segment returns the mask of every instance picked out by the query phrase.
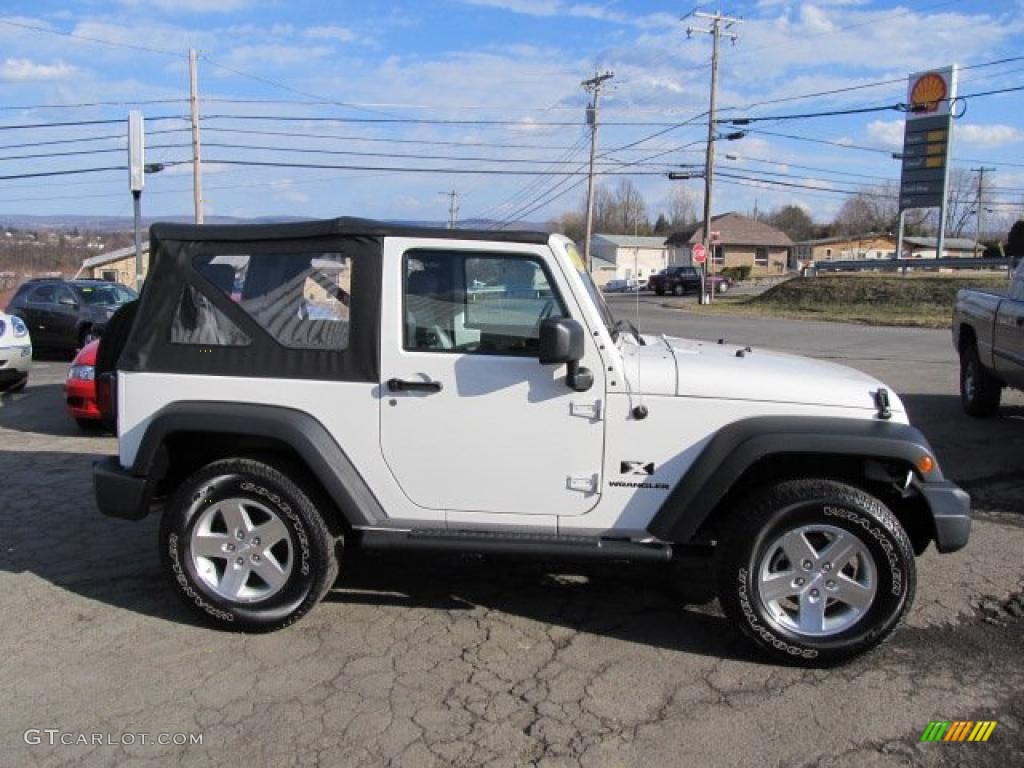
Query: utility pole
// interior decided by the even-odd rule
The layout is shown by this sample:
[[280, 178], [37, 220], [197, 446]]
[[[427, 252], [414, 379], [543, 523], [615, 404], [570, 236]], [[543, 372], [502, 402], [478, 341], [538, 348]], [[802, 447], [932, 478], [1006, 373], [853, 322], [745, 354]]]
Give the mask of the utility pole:
[[449, 197], [449, 211], [447, 229], [455, 229], [458, 219], [459, 208], [458, 203], [458, 198], [459, 194], [457, 190], [453, 189], [446, 192], [439, 192], [438, 194]]
[[[703, 238], [707, 256], [707, 268], [709, 278], [714, 274], [714, 253], [710, 234], [712, 210], [715, 129], [716, 125], [716, 102], [720, 40], [724, 33], [734, 44], [738, 38], [738, 34], [727, 31], [737, 24], [742, 23], [741, 19], [723, 15], [720, 11], [712, 14], [696, 11], [693, 16], [710, 21], [710, 27], [698, 27], [688, 26], [686, 31], [689, 39], [694, 32], [710, 34], [712, 39], [711, 79], [708, 118], [708, 128], [705, 167], [705, 189], [703, 227]], [[711, 303], [714, 292], [713, 280], [706, 300]], [[702, 294], [701, 303], [706, 299]]]
[[984, 177], [987, 172], [994, 172], [996, 168], [982, 166], [980, 167], [971, 169], [971, 172], [978, 174], [978, 187], [976, 203], [976, 232], [974, 252], [975, 259], [979, 255], [978, 251], [980, 243], [980, 239], [982, 231], [982, 225], [983, 207]]
[[191, 114], [191, 126], [193, 161], [193, 183], [195, 224], [202, 224], [204, 220], [203, 212], [202, 187], [201, 146], [200, 136], [197, 59], [197, 53], [195, 49], [189, 49], [189, 56], [190, 98]]
[[584, 262], [588, 272], [592, 272], [591, 240], [593, 232], [594, 172], [596, 153], [600, 96], [602, 87], [604, 82], [614, 77], [614, 73], [607, 71], [603, 73], [595, 73], [594, 77], [580, 83], [587, 93], [591, 94], [592, 98], [587, 110], [587, 121], [591, 128], [591, 138], [586, 205], [586, 219], [584, 253]]

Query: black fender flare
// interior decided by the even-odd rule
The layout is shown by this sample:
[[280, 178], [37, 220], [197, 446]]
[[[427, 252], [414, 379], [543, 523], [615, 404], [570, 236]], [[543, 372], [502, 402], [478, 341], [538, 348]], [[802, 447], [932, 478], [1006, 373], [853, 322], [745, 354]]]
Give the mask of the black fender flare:
[[334, 501], [351, 527], [371, 526], [383, 520], [385, 516], [380, 503], [354, 465], [324, 425], [307, 412], [287, 407], [260, 404], [199, 401], [180, 401], [168, 405], [157, 412], [148, 424], [131, 468], [132, 475], [148, 477], [159, 464], [160, 451], [169, 435], [184, 432], [211, 433], [269, 438], [285, 443], [296, 453]]
[[[665, 541], [680, 543], [688, 542], [731, 489], [755, 463], [768, 456], [792, 454], [812, 454], [901, 461], [914, 468], [922, 456], [935, 456], [923, 434], [911, 426], [878, 420], [817, 417], [768, 416], [743, 419], [724, 426], [709, 441], [699, 456], [672, 489], [647, 528], [651, 534]], [[938, 483], [944, 480], [936, 460], [932, 470], [926, 473], [915, 470], [924, 483]]]

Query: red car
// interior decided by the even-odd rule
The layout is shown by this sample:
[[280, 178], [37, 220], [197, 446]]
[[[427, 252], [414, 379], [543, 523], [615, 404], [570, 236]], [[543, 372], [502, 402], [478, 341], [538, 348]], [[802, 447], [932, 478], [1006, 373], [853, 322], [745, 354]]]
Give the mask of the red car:
[[65, 385], [66, 406], [71, 416], [83, 430], [98, 431], [102, 426], [102, 416], [97, 401], [95, 374], [95, 366], [99, 341], [97, 340], [86, 345], [77, 353], [69, 369]]

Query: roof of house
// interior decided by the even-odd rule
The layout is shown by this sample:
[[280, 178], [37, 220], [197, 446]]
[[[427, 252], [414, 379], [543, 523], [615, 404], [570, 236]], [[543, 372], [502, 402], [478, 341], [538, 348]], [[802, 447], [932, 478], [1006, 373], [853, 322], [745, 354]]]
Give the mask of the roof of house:
[[883, 239], [895, 241], [895, 236], [888, 233], [881, 232], [877, 233], [867, 233], [844, 236], [834, 236], [830, 237], [799, 241], [794, 244], [798, 245], [808, 246], [825, 245], [835, 243], [865, 241]]
[[[82, 263], [82, 269], [89, 269], [102, 266], [128, 257], [134, 255], [135, 251], [134, 245], [102, 253], [86, 258]], [[149, 251], [149, 241], [142, 241], [141, 248], [144, 253]]]
[[604, 234], [594, 233], [592, 241], [593, 244], [610, 243], [617, 247], [646, 248], [654, 248], [658, 249], [666, 247], [666, 236], [637, 236], [610, 234]]
[[[977, 244], [973, 239], [967, 238], [946, 238], [944, 241], [944, 249], [957, 250], [973, 250]], [[925, 237], [909, 236], [904, 238], [904, 243], [921, 248], [929, 248], [933, 249], [937, 247], [937, 238], [931, 237]]]
[[[729, 212], [712, 217], [713, 230], [720, 233], [718, 242], [723, 245], [747, 245], [789, 247], [793, 245], [792, 240], [782, 231], [772, 226], [734, 212]], [[696, 224], [692, 226], [674, 233], [668, 239], [668, 245], [691, 245], [703, 241], [703, 224]]]

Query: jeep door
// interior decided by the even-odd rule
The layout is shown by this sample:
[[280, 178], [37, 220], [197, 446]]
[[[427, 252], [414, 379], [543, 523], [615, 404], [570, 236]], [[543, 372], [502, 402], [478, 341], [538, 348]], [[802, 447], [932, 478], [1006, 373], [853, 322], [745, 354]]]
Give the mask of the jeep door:
[[586, 333], [586, 353], [582, 364], [594, 373], [593, 387], [580, 393], [566, 386], [566, 365], [540, 365], [537, 346], [540, 321], [547, 317], [582, 315], [548, 247], [539, 245], [389, 238], [385, 241], [380, 399], [381, 445], [384, 459], [405, 495], [419, 507], [455, 513], [495, 513], [526, 515], [581, 515], [599, 501], [604, 435], [605, 370], [591, 332]]

